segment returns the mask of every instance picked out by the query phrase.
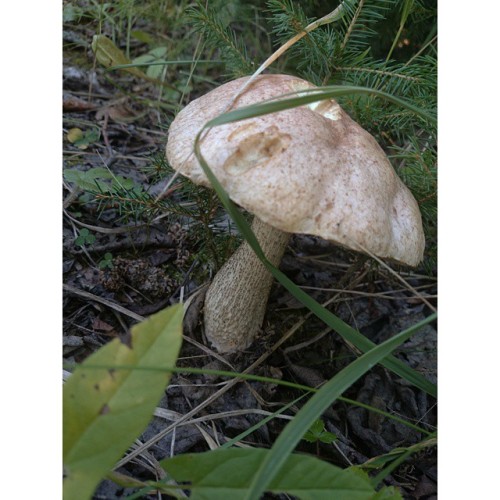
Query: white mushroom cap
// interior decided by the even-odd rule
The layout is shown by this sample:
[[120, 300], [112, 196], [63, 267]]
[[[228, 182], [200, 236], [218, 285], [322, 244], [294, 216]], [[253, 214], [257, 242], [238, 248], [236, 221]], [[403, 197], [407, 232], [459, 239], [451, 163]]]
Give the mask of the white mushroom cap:
[[[231, 199], [269, 225], [286, 232], [316, 235], [358, 251], [365, 249], [370, 253], [414, 266], [422, 260], [425, 243], [420, 212], [416, 200], [395, 172], [385, 154], [372, 136], [349, 117], [333, 99], [212, 128], [201, 144], [201, 152]], [[196, 183], [211, 186], [192, 151], [196, 135], [206, 122], [224, 112], [230, 100], [246, 81], [246, 77], [225, 84], [190, 103], [179, 113], [170, 128], [167, 149], [168, 162]], [[236, 102], [236, 109], [287, 93], [315, 87], [307, 81], [289, 75], [265, 75], [257, 78]]]

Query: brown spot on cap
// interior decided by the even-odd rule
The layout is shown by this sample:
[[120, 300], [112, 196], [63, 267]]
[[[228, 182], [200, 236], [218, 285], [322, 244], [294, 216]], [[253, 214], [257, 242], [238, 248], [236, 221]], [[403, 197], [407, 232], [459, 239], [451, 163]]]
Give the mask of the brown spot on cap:
[[249, 170], [268, 161], [274, 156], [283, 153], [286, 149], [292, 138], [287, 134], [280, 134], [279, 130], [275, 127], [271, 127], [263, 131], [249, 136], [241, 140], [235, 152], [224, 162], [223, 168], [229, 175], [240, 175], [245, 173]]

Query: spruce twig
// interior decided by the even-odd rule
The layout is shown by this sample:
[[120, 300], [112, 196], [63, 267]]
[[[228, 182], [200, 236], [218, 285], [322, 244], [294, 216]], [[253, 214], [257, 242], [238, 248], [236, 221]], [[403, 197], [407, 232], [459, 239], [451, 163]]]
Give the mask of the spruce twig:
[[303, 31], [297, 33], [294, 37], [290, 39], [265, 60], [259, 67], [238, 91], [232, 99], [225, 111], [228, 111], [234, 104], [238, 98], [251, 84], [255, 79], [260, 74], [283, 54], [293, 45], [305, 36], [319, 27], [336, 21], [342, 18], [345, 12], [344, 9], [344, 3], [341, 3], [338, 7], [328, 14], [306, 26]]

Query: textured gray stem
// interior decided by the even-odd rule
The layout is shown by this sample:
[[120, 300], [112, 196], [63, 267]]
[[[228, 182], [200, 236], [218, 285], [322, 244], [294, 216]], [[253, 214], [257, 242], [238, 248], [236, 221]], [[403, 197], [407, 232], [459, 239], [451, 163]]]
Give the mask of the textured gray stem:
[[[221, 353], [240, 351], [248, 347], [254, 340], [262, 324], [273, 278], [245, 240], [238, 249], [216, 275], [207, 292], [204, 311], [205, 333], [208, 339], [215, 348]], [[273, 228], [255, 217], [252, 225], [252, 229], [269, 261], [275, 266], [279, 265], [291, 235]]]

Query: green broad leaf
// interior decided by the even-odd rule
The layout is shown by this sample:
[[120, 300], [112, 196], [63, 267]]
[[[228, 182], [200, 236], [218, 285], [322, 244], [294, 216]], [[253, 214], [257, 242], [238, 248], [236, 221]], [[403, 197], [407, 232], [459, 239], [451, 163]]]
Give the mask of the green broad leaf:
[[[162, 311], [132, 327], [130, 347], [116, 339], [103, 347], [78, 366], [64, 386], [63, 397], [63, 459], [65, 475], [64, 484], [64, 498], [70, 500], [89, 499], [100, 481], [112, 468], [148, 424], [170, 378], [170, 373], [164, 369], [175, 365], [182, 341], [182, 329], [183, 307], [179, 304]], [[132, 368], [122, 369], [113, 368], [124, 365]], [[107, 368], [92, 368], [91, 365], [104, 366]]]
[[89, 169], [85, 172], [84, 173], [84, 177], [89, 181], [96, 179], [112, 179], [113, 175], [109, 169], [104, 167], [97, 167]]
[[84, 132], [78, 128], [73, 128], [69, 130], [67, 134], [67, 138], [68, 142], [72, 143], [77, 147], [81, 149], [87, 149], [90, 144], [94, 143], [99, 140], [100, 136], [100, 129], [94, 127]]
[[101, 269], [105, 269], [107, 268], [112, 269], [114, 266], [112, 260], [113, 260], [113, 256], [111, 253], [107, 252], [99, 263], [98, 267]]
[[403, 500], [403, 498], [400, 492], [395, 487], [391, 486], [389, 487], [385, 487], [378, 491], [375, 495], [372, 500]]
[[64, 178], [67, 182], [71, 182], [76, 184], [79, 188], [88, 191], [92, 191], [96, 189], [96, 184], [99, 178], [107, 178], [96, 172], [103, 170], [107, 176], [110, 174], [107, 170], [100, 168], [90, 169], [89, 171], [83, 172], [77, 169], [64, 169]]
[[79, 235], [75, 240], [75, 244], [79, 246], [91, 245], [95, 242], [96, 238], [87, 228], [84, 228], [79, 231]]
[[[190, 482], [191, 500], [216, 500], [225, 499], [238, 500], [243, 499], [255, 473], [259, 466], [269, 453], [267, 449], [231, 449], [217, 450], [203, 453], [182, 455], [161, 461], [162, 467], [178, 482]], [[287, 459], [279, 474], [271, 481], [266, 491], [290, 494], [302, 500], [364, 500], [373, 499], [376, 493], [367, 476], [363, 476], [355, 471], [340, 468], [308, 455], [292, 454]], [[399, 495], [385, 498], [399, 499]]]
[[156, 79], [160, 78], [164, 68], [164, 59], [167, 53], [167, 47], [161, 46], [163, 47], [157, 47], [149, 51], [150, 63], [151, 63], [147, 69], [146, 74], [150, 77]]
[[159, 59], [167, 56], [167, 47], [165, 46], [161, 46], [150, 50], [149, 52], [154, 58]]
[[133, 59], [132, 64], [139, 66], [149, 65], [147, 64], [151, 62], [152, 62], [156, 59], [150, 53], [146, 53]]
[[130, 34], [131, 34], [131, 37], [139, 41], [140, 42], [150, 45], [150, 44], [154, 43], [154, 38], [148, 33], [144, 31], [140, 30], [132, 30]]
[[333, 433], [326, 431], [325, 430], [319, 437], [319, 441], [320, 441], [326, 444], [330, 444], [337, 440], [337, 436]]
[[[96, 56], [97, 61], [105, 67], [108, 68], [119, 65], [128, 65], [132, 63], [119, 48], [109, 38], [104, 35], [94, 35], [92, 43], [92, 49]], [[122, 69], [138, 77], [147, 79], [146, 75], [140, 70], [133, 66], [129, 66]]]
[[320, 418], [314, 422], [310, 428], [306, 433], [302, 439], [308, 442], [315, 443], [319, 441], [326, 444], [330, 444], [337, 440], [337, 436], [334, 434], [325, 430], [324, 423]]
[[66, 181], [75, 183], [82, 190], [93, 192], [97, 190], [101, 192], [113, 192], [119, 189], [133, 189], [135, 185], [133, 180], [113, 174], [109, 169], [102, 167], [96, 167], [84, 172], [80, 171], [77, 169], [64, 169], [64, 177]]
[[100, 137], [100, 130], [94, 127], [92, 129], [85, 131], [84, 136], [74, 142], [75, 145], [80, 148], [83, 149], [87, 148], [89, 145], [98, 141]]
[[[304, 439], [308, 440], [308, 437], [315, 438], [317, 438], [324, 430], [324, 423], [321, 419], [317, 419], [311, 426], [304, 437]], [[314, 442], [318, 439], [313, 439]]]
[[68, 23], [79, 22], [84, 13], [80, 7], [67, 3], [63, 8], [63, 22]]

